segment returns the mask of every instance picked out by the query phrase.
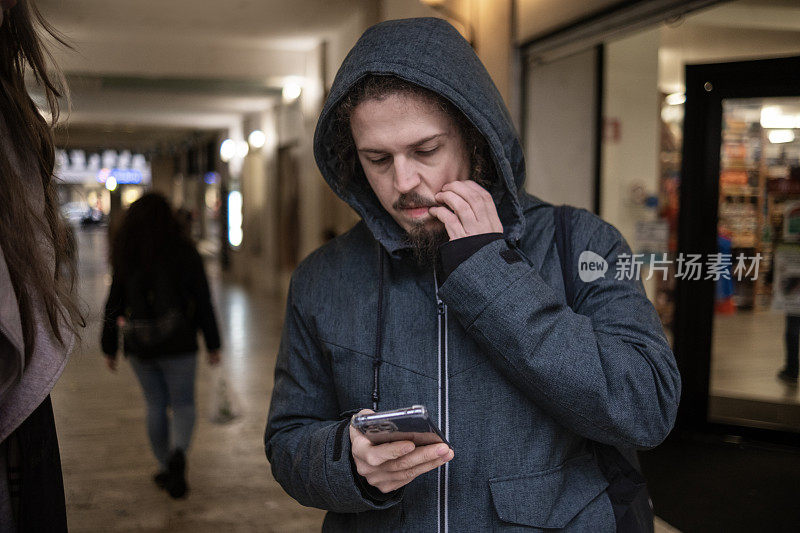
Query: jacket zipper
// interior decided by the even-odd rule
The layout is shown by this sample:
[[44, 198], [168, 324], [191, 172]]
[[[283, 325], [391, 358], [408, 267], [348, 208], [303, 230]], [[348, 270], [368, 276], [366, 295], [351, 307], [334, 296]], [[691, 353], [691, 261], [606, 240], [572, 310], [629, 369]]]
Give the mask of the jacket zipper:
[[[449, 391], [448, 368], [448, 334], [447, 307], [438, 295], [438, 279], [434, 270], [434, 277], [437, 307], [438, 337], [438, 427], [444, 431], [445, 437], [449, 442]], [[437, 518], [438, 532], [443, 533], [448, 533], [449, 511], [449, 463], [445, 463], [442, 467], [437, 469], [438, 483], [438, 497]]]

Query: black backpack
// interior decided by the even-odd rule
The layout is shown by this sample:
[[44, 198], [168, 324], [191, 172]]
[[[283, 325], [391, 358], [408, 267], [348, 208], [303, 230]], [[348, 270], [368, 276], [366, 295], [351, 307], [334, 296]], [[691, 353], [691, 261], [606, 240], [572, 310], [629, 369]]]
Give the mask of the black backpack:
[[[618, 532], [654, 532], [653, 513], [645, 480], [639, 469], [635, 450], [620, 450], [612, 446], [597, 442], [593, 443], [599, 466], [609, 483], [607, 490], [614, 511]], [[561, 266], [564, 286], [568, 305], [572, 308], [577, 288], [574, 277], [568, 274], [576, 272], [571, 244], [572, 227], [570, 223], [572, 212], [577, 209], [569, 206], [555, 206], [554, 211], [554, 235]]]
[[151, 355], [168, 345], [174, 338], [186, 335], [194, 335], [194, 322], [195, 306], [183, 285], [183, 279], [167, 267], [157, 267], [149, 271], [132, 272], [125, 281], [125, 322], [122, 329], [127, 351], [140, 355]]

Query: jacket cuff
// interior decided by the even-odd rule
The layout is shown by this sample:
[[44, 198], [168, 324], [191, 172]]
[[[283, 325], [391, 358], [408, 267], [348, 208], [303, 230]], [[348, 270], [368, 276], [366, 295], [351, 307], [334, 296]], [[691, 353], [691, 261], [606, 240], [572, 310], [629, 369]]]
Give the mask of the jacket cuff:
[[[351, 419], [347, 418], [334, 426], [332, 432], [333, 438], [329, 439], [330, 444], [328, 452], [333, 459], [328, 463], [327, 478], [329, 485], [336, 495], [339, 504], [352, 503], [354, 507], [360, 507], [364, 510], [378, 510], [390, 508], [401, 501], [403, 493], [402, 489], [385, 494], [370, 486], [365, 490], [359, 481], [352, 457], [351, 446], [348, 428]], [[368, 486], [365, 479], [364, 484]], [[370, 489], [374, 489], [374, 494]]]
[[501, 294], [520, 279], [531, 272], [531, 268], [516, 251], [510, 249], [504, 240], [498, 239], [485, 245], [457, 267], [439, 288], [439, 297], [459, 315], [465, 327], [471, 326], [479, 315], [489, 306], [494, 303]]
[[442, 284], [453, 271], [476, 252], [489, 243], [503, 238], [503, 233], [487, 233], [460, 238], [447, 242], [439, 247], [439, 251], [442, 269]]

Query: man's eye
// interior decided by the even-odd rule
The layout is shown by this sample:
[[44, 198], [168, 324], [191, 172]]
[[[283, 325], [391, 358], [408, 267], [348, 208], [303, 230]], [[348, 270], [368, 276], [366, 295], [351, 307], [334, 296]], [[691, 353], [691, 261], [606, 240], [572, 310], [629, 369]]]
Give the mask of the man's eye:
[[383, 157], [377, 159], [373, 159], [369, 158], [368, 159], [372, 164], [379, 165], [386, 163], [389, 159], [387, 155]]
[[416, 151], [417, 155], [425, 156], [430, 155], [437, 151], [439, 147], [435, 147], [427, 150], [418, 150]]

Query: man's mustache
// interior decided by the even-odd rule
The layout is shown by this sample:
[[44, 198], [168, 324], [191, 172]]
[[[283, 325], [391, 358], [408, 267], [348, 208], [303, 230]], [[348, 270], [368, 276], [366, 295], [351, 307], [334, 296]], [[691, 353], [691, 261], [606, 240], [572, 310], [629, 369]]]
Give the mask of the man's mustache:
[[432, 199], [428, 199], [415, 192], [414, 192], [401, 195], [392, 206], [395, 210], [428, 207], [432, 207], [440, 205]]

